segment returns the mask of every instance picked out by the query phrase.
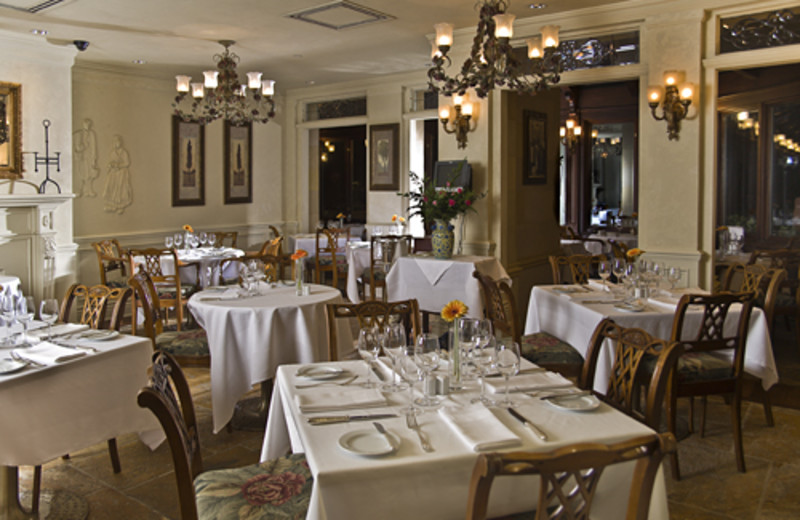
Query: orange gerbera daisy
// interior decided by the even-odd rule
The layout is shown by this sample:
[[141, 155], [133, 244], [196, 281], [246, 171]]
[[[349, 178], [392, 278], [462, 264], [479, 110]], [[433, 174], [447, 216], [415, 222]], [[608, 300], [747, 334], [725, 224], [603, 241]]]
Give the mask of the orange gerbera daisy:
[[458, 300], [453, 300], [444, 306], [441, 312], [441, 318], [448, 322], [453, 322], [454, 319], [459, 318], [465, 316], [468, 311], [468, 307], [462, 302]]
[[336, 215], [337, 220], [338, 219], [346, 218], [345, 217], [345, 215], [341, 212]]
[[294, 260], [298, 260], [307, 256], [308, 256], [308, 252], [302, 249], [298, 249], [295, 253], [291, 255], [291, 259]]
[[631, 259], [634, 259], [640, 256], [646, 252], [638, 248], [631, 248], [626, 252], [626, 256]]
[[187, 224], [183, 226], [183, 230], [187, 232], [193, 233], [194, 232], [192, 226], [191, 226]]

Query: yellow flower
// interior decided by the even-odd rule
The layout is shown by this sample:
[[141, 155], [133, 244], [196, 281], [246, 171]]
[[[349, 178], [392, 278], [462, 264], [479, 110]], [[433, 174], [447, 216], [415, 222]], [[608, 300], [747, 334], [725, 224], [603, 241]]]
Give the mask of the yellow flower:
[[722, 225], [717, 228], [716, 231], [727, 231], [729, 229], [728, 226]]
[[308, 256], [308, 252], [302, 249], [298, 249], [295, 253], [291, 255], [291, 259], [296, 261], [307, 256]]
[[637, 258], [646, 252], [638, 248], [631, 248], [626, 252], [626, 256], [629, 258], [633, 259]]
[[184, 231], [192, 233], [193, 231], [193, 227], [187, 224], [188, 225], [184, 225], [183, 228]]
[[395, 214], [391, 217], [391, 221], [394, 222], [396, 222], [398, 218], [398, 216], [399, 215]]
[[346, 218], [345, 217], [345, 215], [341, 212], [336, 215], [337, 220], [338, 219]]
[[633, 218], [638, 218], [638, 212], [633, 212], [632, 215]]
[[441, 314], [442, 319], [448, 322], [452, 322], [454, 319], [459, 318], [465, 316], [468, 311], [468, 307], [462, 302], [458, 300], [452, 300], [442, 309]]
[[401, 216], [399, 218], [399, 222], [402, 223], [406, 222], [405, 221], [405, 218]]

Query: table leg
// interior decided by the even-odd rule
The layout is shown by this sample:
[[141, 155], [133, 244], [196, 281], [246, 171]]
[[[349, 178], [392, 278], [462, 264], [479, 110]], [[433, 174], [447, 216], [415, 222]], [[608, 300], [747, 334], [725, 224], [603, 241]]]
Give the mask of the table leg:
[[237, 403], [231, 423], [232, 428], [247, 431], [265, 431], [267, 414], [271, 397], [273, 385], [273, 380], [269, 379], [261, 382], [260, 396], [242, 400]]
[[35, 514], [36, 512], [29, 513], [24, 510], [19, 500], [18, 479], [18, 468], [15, 466], [4, 466], [0, 468], [0, 520], [10, 520], [30, 518], [30, 514]]

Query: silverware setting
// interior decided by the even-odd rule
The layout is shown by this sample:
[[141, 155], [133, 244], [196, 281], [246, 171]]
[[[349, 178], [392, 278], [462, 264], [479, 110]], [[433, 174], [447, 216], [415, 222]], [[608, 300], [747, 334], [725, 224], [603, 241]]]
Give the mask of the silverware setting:
[[316, 383], [295, 385], [295, 389], [303, 389], [314, 388], [327, 385], [334, 386], [344, 386], [348, 385], [357, 379], [358, 375], [354, 375], [343, 381], [327, 381]]
[[523, 424], [531, 430], [537, 437], [543, 441], [547, 441], [548, 439], [547, 435], [538, 427], [528, 419], [522, 415], [514, 409], [509, 407], [507, 410], [512, 416]]
[[307, 420], [309, 424], [314, 425], [336, 424], [346, 422], [368, 420], [383, 419], [394, 418], [398, 415], [388, 413], [386, 414], [354, 415], [337, 415], [312, 417]]
[[71, 344], [67, 343], [63, 341], [50, 341], [59, 346], [66, 348], [77, 350], [87, 351], [89, 352], [96, 353], [99, 351], [95, 348], [90, 346]]
[[549, 400], [559, 398], [563, 398], [568, 399], [575, 398], [583, 396], [592, 395], [592, 391], [586, 390], [587, 391], [573, 392], [567, 392], [551, 394], [539, 397], [540, 400]]
[[[546, 369], [541, 367], [534, 367], [520, 370], [516, 375], [521, 375], [533, 373], [546, 372]], [[488, 378], [500, 378], [505, 377], [501, 374], [491, 374], [484, 377]]]
[[422, 432], [414, 413], [408, 413], [406, 416], [406, 424], [408, 428], [416, 432], [420, 442], [421, 446], [425, 452], [433, 452], [434, 449], [428, 440], [426, 435]]
[[17, 361], [33, 367], [42, 368], [46, 366], [41, 363], [25, 358], [19, 355], [19, 354], [12, 350], [10, 353], [11, 358]]
[[373, 424], [377, 430], [385, 439], [391, 448], [393, 449], [395, 448], [393, 440], [389, 435], [386, 429], [381, 423], [377, 422], [373, 422]]

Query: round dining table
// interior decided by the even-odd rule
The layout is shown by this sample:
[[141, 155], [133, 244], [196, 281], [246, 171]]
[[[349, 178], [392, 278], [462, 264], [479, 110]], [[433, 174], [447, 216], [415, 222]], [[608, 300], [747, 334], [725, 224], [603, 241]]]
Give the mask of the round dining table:
[[[215, 434], [232, 419], [238, 401], [253, 385], [271, 381], [280, 365], [290, 363], [308, 363], [328, 359], [328, 334], [325, 304], [346, 302], [339, 290], [325, 285], [306, 284], [309, 293], [297, 297], [295, 285], [261, 283], [257, 294], [242, 296], [240, 288], [213, 287], [195, 294], [188, 300], [188, 307], [199, 325], [207, 332], [211, 361], [211, 384], [213, 424]], [[352, 334], [348, 327], [340, 327], [337, 336], [340, 350], [352, 349]]]

